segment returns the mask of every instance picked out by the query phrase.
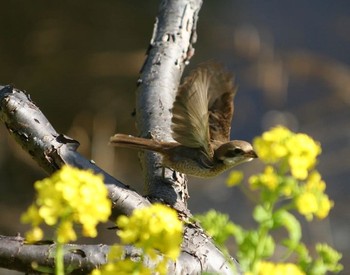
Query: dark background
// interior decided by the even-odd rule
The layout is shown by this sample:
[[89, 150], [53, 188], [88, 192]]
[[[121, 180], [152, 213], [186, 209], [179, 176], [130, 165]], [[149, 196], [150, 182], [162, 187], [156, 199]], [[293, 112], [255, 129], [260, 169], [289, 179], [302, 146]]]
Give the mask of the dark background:
[[[318, 168], [327, 183], [327, 194], [336, 202], [329, 218], [304, 225], [305, 240], [311, 245], [318, 241], [328, 242], [342, 252], [345, 268], [350, 259], [349, 187], [350, 125], [350, 3], [346, 1], [208, 1], [205, 2], [199, 15], [196, 53], [189, 67], [210, 59], [220, 61], [235, 74], [240, 89], [236, 98], [232, 134], [233, 138], [250, 140], [272, 126], [281, 123], [296, 131], [304, 132], [321, 142], [323, 151]], [[122, 181], [142, 192], [142, 179], [136, 151], [110, 148], [107, 144], [109, 137], [116, 132], [136, 134], [133, 112], [136, 81], [152, 32], [158, 1], [26, 1], [0, 1], [0, 84], [12, 84], [17, 88], [26, 90], [48, 118], [56, 130], [80, 141], [80, 152]], [[3, 125], [0, 132], [0, 234], [7, 235], [23, 234], [26, 229], [19, 221], [19, 216], [33, 200], [33, 182], [46, 176], [9, 136]], [[237, 189], [226, 189], [224, 182], [227, 174], [212, 180], [190, 179], [190, 209], [195, 214], [212, 208], [229, 213], [234, 221], [249, 226], [253, 225], [250, 216], [251, 203], [247, 202]], [[261, 170], [261, 165], [256, 161], [239, 167], [248, 175]], [[112, 233], [102, 234], [98, 242], [112, 243]]]

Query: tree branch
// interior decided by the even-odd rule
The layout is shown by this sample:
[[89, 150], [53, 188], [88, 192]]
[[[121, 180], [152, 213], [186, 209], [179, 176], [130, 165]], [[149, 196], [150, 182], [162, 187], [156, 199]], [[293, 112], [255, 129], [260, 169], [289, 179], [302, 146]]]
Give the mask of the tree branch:
[[[54, 268], [54, 257], [55, 245], [49, 242], [45, 244], [44, 242], [32, 245], [26, 244], [24, 239], [18, 236], [14, 237], [0, 236], [0, 266], [4, 268], [25, 272], [26, 274], [41, 273], [36, 269], [34, 268], [32, 263], [35, 262], [38, 267]], [[92, 271], [93, 269], [106, 262], [106, 255], [108, 252], [110, 247], [106, 245], [67, 245], [64, 247], [65, 251], [65, 266], [72, 267], [73, 271], [72, 274], [86, 274]]]
[[[18, 236], [12, 237], [0, 235], [0, 267], [23, 272], [27, 274], [35, 274], [40, 273], [37, 267], [54, 270], [54, 256], [56, 245], [50, 241], [44, 241], [33, 244], [27, 244], [24, 238]], [[202, 258], [204, 254], [188, 249], [182, 252], [179, 258], [176, 262], [170, 262], [168, 265], [168, 274], [200, 274], [203, 270], [203, 263], [208, 262], [209, 265], [207, 271], [215, 272], [219, 274], [232, 274], [229, 263], [221, 257], [221, 253], [214, 247], [210, 247], [210, 253], [206, 253], [206, 258]], [[94, 269], [106, 263], [107, 256], [111, 246], [102, 244], [98, 245], [86, 245], [68, 244], [64, 246], [65, 255], [64, 260], [64, 265], [69, 268], [72, 274], [88, 274]], [[124, 257], [137, 261], [141, 260], [142, 251], [132, 246], [123, 246]], [[155, 262], [146, 257], [144, 264], [150, 267], [154, 266]], [[194, 234], [193, 239], [199, 242], [199, 247], [201, 241]], [[159, 255], [160, 259], [163, 256]], [[215, 265], [210, 264], [215, 262]]]
[[[176, 1], [162, 1], [160, 5], [146, 59], [140, 75], [136, 97], [137, 122], [140, 135], [144, 137], [154, 137], [160, 140], [172, 140], [170, 124], [172, 115], [171, 110], [184, 67], [192, 56], [194, 51], [193, 45], [196, 41], [196, 26], [198, 18], [198, 13], [202, 3], [202, 0], [180, 0]], [[189, 197], [187, 187], [187, 179], [185, 175], [166, 168], [164, 172], [161, 163], [161, 157], [158, 153], [144, 152], [141, 160], [149, 197], [154, 199], [163, 201], [171, 205], [179, 211], [189, 214], [187, 207], [187, 200]]]
[[110, 198], [113, 204], [113, 213], [110, 220], [114, 221], [121, 214], [130, 215], [134, 209], [150, 205], [149, 201], [119, 181], [114, 178], [99, 167], [92, 161], [85, 158], [76, 151], [79, 145], [78, 142], [62, 134], [58, 134], [44, 115], [31, 99], [25, 93], [10, 86], [0, 86], [0, 119], [6, 126], [11, 135], [21, 146], [26, 152], [30, 154], [37, 163], [49, 174], [53, 173], [65, 164], [67, 164], [82, 169], [88, 169], [104, 176], [104, 181], [108, 189]]
[[[146, 137], [152, 136], [161, 140], [172, 140], [170, 127], [172, 106], [183, 69], [194, 53], [193, 45], [196, 41], [196, 25], [202, 0], [163, 0], [160, 5], [151, 41], [138, 83], [136, 108], [138, 126], [141, 136]], [[102, 173], [109, 191], [109, 195], [114, 204], [114, 218], [120, 214], [130, 215], [134, 209], [149, 205], [149, 201], [112, 177], [92, 162], [86, 159], [77, 152], [78, 142], [61, 134], [57, 133], [45, 117], [30, 99], [22, 92], [9, 86], [4, 87], [0, 86], [0, 118], [6, 125], [10, 133], [16, 140], [48, 173], [52, 173], [66, 163], [84, 169], [90, 169], [97, 173]], [[158, 154], [146, 152], [141, 159], [149, 198], [153, 201], [162, 201], [176, 208], [185, 222], [184, 237], [182, 245], [182, 252], [178, 260], [169, 266], [169, 274], [198, 274], [205, 271], [222, 274], [235, 274], [240, 273], [236, 263], [232, 258], [228, 260], [204, 232], [199, 225], [190, 221], [190, 213], [187, 207], [188, 192], [186, 175], [165, 168], [164, 174], [161, 162], [161, 158]], [[6, 237], [0, 239], [0, 265], [6, 267], [6, 262], [15, 263], [23, 270], [32, 271], [30, 262], [35, 261], [44, 266], [53, 266], [52, 260], [41, 262], [46, 259], [43, 255], [50, 252], [52, 245], [42, 246], [26, 245], [20, 237]], [[108, 250], [108, 246], [75, 246], [67, 245], [65, 260], [66, 266], [75, 261], [81, 263], [76, 272], [85, 272], [104, 263]], [[20, 253], [4, 253], [9, 250], [25, 252], [26, 257], [25, 261], [20, 257]], [[137, 250], [130, 248], [132, 252], [137, 254]], [[85, 261], [80, 261], [83, 254]], [[14, 246], [11, 242], [17, 242]]]

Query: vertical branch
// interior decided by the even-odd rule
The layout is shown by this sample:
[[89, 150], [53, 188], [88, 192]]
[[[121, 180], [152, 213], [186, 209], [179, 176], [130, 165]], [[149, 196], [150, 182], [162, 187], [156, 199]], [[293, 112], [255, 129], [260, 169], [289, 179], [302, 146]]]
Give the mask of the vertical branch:
[[[142, 137], [152, 137], [166, 141], [172, 140], [171, 133], [171, 110], [182, 73], [185, 66], [189, 61], [193, 54], [194, 50], [193, 45], [196, 41], [196, 24], [198, 17], [198, 13], [202, 4], [202, 0], [163, 0], [160, 5], [146, 59], [142, 69], [138, 83], [136, 108], [137, 112], [137, 117], [138, 129]], [[169, 169], [163, 170], [161, 163], [161, 157], [159, 154], [150, 152], [142, 152], [142, 164], [147, 188], [148, 196], [155, 199], [160, 199], [173, 206], [179, 211], [187, 212], [187, 201], [188, 197], [187, 184], [187, 179], [184, 175]]]
[[[153, 137], [160, 140], [172, 141], [171, 128], [172, 107], [183, 70], [194, 53], [193, 45], [197, 40], [196, 29], [198, 15], [202, 2], [201, 0], [163, 0], [160, 5], [146, 59], [140, 75], [136, 97], [137, 122], [140, 136], [148, 138]], [[205, 271], [223, 274], [240, 274], [239, 268], [235, 260], [226, 258], [220, 250], [216, 247], [211, 239], [207, 237], [198, 225], [189, 223], [185, 226], [181, 257], [168, 269], [177, 274], [197, 274]], [[187, 186], [187, 178], [182, 174], [169, 169], [163, 170], [161, 163], [161, 156], [157, 153], [141, 151], [141, 159], [148, 195], [151, 199], [164, 201], [185, 214], [190, 214], [187, 208], [188, 191]]]

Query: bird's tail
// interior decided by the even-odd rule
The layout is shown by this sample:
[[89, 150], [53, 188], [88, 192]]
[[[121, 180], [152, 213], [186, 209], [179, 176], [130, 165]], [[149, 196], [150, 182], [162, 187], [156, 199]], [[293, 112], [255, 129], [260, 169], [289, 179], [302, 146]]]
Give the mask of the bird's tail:
[[132, 148], [137, 149], [154, 151], [159, 153], [163, 153], [165, 150], [164, 146], [163, 146], [156, 140], [152, 139], [148, 139], [122, 134], [116, 134], [110, 138], [110, 144], [114, 146], [121, 147]]

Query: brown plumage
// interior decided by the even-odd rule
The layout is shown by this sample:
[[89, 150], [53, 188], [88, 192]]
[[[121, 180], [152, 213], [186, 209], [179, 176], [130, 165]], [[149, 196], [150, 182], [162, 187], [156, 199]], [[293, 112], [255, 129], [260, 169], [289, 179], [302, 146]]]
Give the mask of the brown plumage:
[[176, 142], [164, 142], [153, 139], [145, 139], [122, 134], [117, 134], [110, 138], [111, 145], [154, 151], [163, 155], [163, 165], [167, 167], [172, 168], [180, 172], [199, 177], [212, 177], [240, 163], [249, 161], [257, 157], [251, 145], [247, 141], [236, 140], [230, 141], [230, 129], [234, 108], [233, 101], [236, 91], [231, 75], [223, 70], [220, 65], [212, 63], [207, 63], [200, 66], [190, 74], [179, 88], [172, 110], [173, 115], [171, 128], [173, 137]]

